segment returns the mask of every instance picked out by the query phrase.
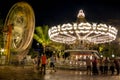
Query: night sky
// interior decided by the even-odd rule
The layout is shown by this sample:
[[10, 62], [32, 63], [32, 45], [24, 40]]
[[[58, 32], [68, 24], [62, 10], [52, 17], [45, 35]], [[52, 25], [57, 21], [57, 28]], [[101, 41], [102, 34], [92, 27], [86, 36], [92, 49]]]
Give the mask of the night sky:
[[38, 26], [46, 25], [51, 26], [60, 24], [67, 23], [75, 22], [77, 18], [76, 16], [77, 16], [79, 10], [82, 9], [83, 9], [86, 16], [87, 21], [93, 22], [97, 22], [106, 21], [110, 19], [120, 20], [120, 6], [119, 4], [120, 2], [114, 1], [116, 0], [110, 1], [112, 0], [107, 1], [103, 0], [0, 0], [0, 13], [2, 18], [5, 19], [10, 8], [16, 3], [21, 1], [25, 1], [29, 3], [32, 7], [35, 13], [36, 23], [35, 25]]

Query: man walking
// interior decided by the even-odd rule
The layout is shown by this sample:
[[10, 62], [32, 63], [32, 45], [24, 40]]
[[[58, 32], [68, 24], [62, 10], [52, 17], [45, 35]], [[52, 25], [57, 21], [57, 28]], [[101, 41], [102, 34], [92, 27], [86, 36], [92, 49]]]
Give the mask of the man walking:
[[41, 68], [41, 73], [42, 71], [45, 75], [46, 73], [46, 60], [47, 62], [46, 54], [43, 54], [41, 58], [42, 65]]
[[52, 68], [56, 73], [55, 67], [55, 63], [56, 61], [54, 56], [52, 55], [50, 58], [50, 65], [51, 71], [52, 73]]

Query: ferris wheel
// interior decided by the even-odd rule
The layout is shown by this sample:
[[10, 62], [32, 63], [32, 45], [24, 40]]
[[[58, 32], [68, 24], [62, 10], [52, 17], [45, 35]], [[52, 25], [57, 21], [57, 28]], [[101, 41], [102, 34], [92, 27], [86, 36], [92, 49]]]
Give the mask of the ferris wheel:
[[31, 45], [34, 32], [35, 23], [35, 19], [34, 12], [32, 8], [28, 3], [24, 2], [19, 2], [15, 4], [14, 4], [9, 11], [6, 18], [4, 26], [4, 30], [6, 30], [6, 33], [4, 34], [5, 40], [5, 50], [6, 48], [5, 54], [9, 56], [6, 57], [10, 58], [9, 57], [12, 49], [13, 53], [14, 51], [18, 53], [16, 54], [20, 54], [24, 53], [27, 54], [28, 51], [27, 51], [30, 47]]

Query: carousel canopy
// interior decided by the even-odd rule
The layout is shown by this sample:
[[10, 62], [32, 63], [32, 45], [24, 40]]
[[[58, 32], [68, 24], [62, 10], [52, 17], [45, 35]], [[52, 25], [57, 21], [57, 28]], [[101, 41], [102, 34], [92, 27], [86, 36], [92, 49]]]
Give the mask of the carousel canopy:
[[77, 41], [86, 41], [92, 43], [97, 43], [95, 44], [110, 42], [116, 39], [116, 37], [118, 30], [114, 27], [111, 25], [104, 24], [100, 23], [101, 24], [94, 23], [90, 23], [86, 21], [84, 12], [82, 11], [84, 10], [80, 10], [77, 16], [77, 22], [75, 23], [69, 23], [60, 25], [54, 26], [50, 28], [48, 34], [49, 32], [49, 36], [51, 40], [56, 42], [68, 44], [73, 44]]

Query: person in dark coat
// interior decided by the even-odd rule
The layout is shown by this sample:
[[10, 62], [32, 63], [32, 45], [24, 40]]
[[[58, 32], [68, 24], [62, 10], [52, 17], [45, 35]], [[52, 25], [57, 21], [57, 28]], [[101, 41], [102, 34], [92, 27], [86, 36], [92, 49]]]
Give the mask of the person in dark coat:
[[111, 75], [113, 75], [115, 71], [115, 67], [114, 60], [111, 60], [110, 63], [110, 67]]
[[120, 65], [119, 67], [119, 62], [116, 58], [114, 61], [115, 65], [115, 69], [117, 70], [117, 75], [119, 75], [119, 71]]
[[99, 69], [101, 74], [105, 73], [104, 72], [104, 65], [103, 58], [101, 58], [99, 62]]
[[106, 57], [104, 61], [104, 74], [108, 75], [106, 74], [108, 74], [109, 66], [109, 62], [110, 62], [107, 57]]
[[92, 69], [93, 75], [98, 75], [99, 74], [98, 71], [97, 64], [98, 62], [96, 56], [92, 62]]

